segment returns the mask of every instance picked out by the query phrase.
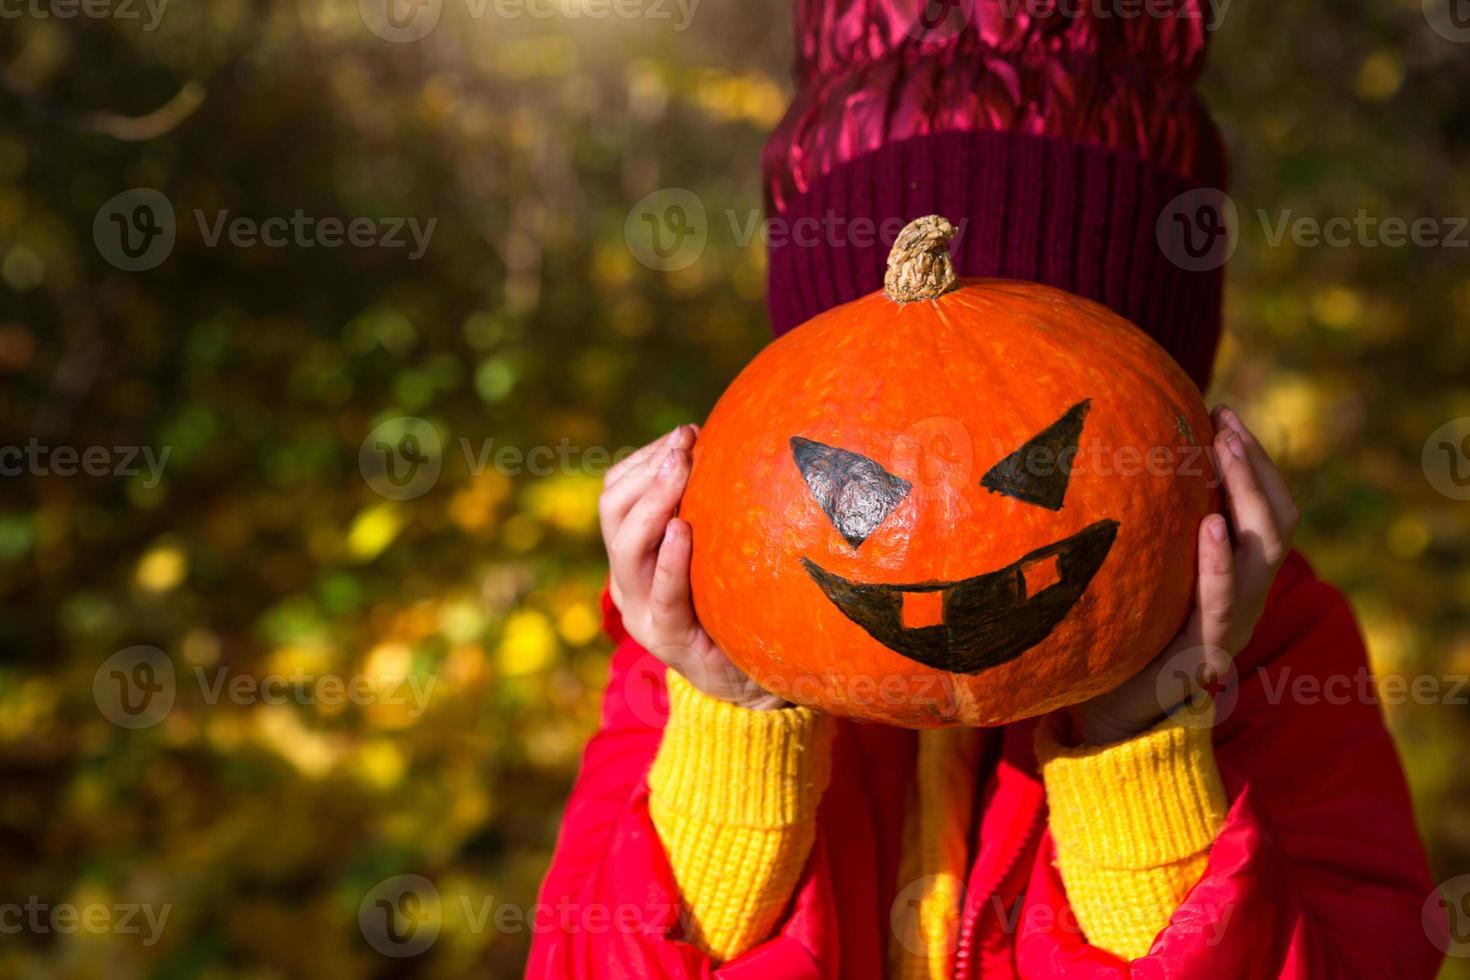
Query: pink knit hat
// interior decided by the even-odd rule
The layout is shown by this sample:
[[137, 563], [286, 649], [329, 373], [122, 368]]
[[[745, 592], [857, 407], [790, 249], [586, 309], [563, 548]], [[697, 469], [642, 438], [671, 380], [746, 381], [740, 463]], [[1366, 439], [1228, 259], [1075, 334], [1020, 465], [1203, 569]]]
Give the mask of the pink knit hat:
[[767, 216], [781, 226], [771, 239], [769, 301], [773, 327], [778, 335], [825, 309], [879, 288], [891, 238], [907, 219], [940, 212], [962, 229], [952, 251], [960, 274], [1027, 279], [1053, 285], [1105, 304], [1152, 335], [1205, 388], [1221, 329], [1222, 262], [1181, 253], [1166, 240], [1177, 212], [1193, 221], [1201, 201], [1215, 201], [1226, 180], [1225, 154], [1217, 131], [1193, 88], [1204, 58], [1210, 8], [1200, 0], [797, 0], [797, 94], [764, 151]]

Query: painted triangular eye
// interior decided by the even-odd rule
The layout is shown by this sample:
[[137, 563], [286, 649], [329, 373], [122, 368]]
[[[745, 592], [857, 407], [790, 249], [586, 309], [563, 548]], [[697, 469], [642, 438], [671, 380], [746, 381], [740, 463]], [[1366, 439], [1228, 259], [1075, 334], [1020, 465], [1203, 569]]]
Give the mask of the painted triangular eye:
[[1062, 417], [994, 465], [981, 479], [980, 484], [992, 492], [1000, 493], [1055, 511], [1062, 507], [1083, 424], [1090, 407], [1090, 400], [1085, 400], [1071, 407]]
[[834, 526], [854, 548], [859, 547], [898, 506], [912, 488], [910, 483], [893, 475], [867, 457], [800, 437], [791, 437], [790, 444], [795, 462], [811, 492]]

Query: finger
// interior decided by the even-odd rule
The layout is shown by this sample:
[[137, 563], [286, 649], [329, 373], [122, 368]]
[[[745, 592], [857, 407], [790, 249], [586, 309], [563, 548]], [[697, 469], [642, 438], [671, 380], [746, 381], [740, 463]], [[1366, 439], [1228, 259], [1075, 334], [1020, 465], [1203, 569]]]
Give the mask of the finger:
[[1236, 556], [1237, 578], [1242, 590], [1257, 589], [1264, 590], [1277, 563], [1284, 555], [1284, 546], [1267, 498], [1256, 476], [1240, 434], [1228, 428], [1217, 434], [1216, 449], [1222, 469], [1227, 506], [1239, 551]]
[[1228, 641], [1233, 624], [1236, 600], [1236, 589], [1234, 573], [1234, 558], [1225, 521], [1222, 515], [1212, 514], [1203, 520], [1199, 530], [1196, 610], [1199, 617], [1198, 637], [1201, 645], [1209, 647], [1228, 647]]
[[1242, 438], [1259, 482], [1271, 506], [1274, 521], [1285, 542], [1289, 542], [1299, 523], [1300, 513], [1284, 477], [1265, 449], [1236, 412], [1225, 405], [1219, 405], [1215, 411], [1216, 419], [1226, 427], [1234, 429]]
[[692, 535], [689, 523], [674, 517], [666, 525], [661, 545], [659, 549], [649, 595], [649, 608], [654, 629], [664, 636], [686, 636], [692, 629], [694, 619], [690, 590], [690, 565], [692, 550]]
[[607, 485], [599, 499], [599, 515], [605, 544], [610, 548], [615, 540], [622, 524], [631, 508], [647, 491], [657, 474], [659, 464], [667, 455], [668, 449], [655, 453], [650, 450], [664, 443], [672, 447], [680, 446], [687, 441], [688, 436], [681, 436], [679, 431], [688, 427], [680, 427], [657, 442], [638, 451], [646, 454], [639, 462], [629, 469], [613, 484]]
[[609, 550], [612, 573], [619, 577], [626, 591], [633, 591], [635, 586], [646, 592], [658, 543], [681, 498], [689, 470], [688, 452], [680, 449], [670, 449], [662, 459], [645, 493], [632, 508], [621, 525]]
[[629, 474], [661, 456], [661, 451], [676, 446], [687, 448], [692, 441], [694, 425], [689, 424], [677, 426], [647, 445], [642, 447], [609, 468], [604, 478], [604, 487], [610, 487]]
[[610, 487], [631, 471], [645, 464], [652, 454], [667, 446], [668, 441], [677, 431], [677, 427], [636, 450], [610, 467], [604, 475], [604, 487]]
[[629, 473], [614, 486], [604, 490], [598, 501], [600, 526], [606, 546], [610, 549], [616, 540], [622, 524], [630, 510], [646, 492], [656, 473], [656, 467], [646, 464]]
[[1234, 557], [1225, 520], [1220, 514], [1211, 514], [1202, 521], [1198, 530], [1198, 563], [1195, 606], [1185, 627], [1176, 638], [1140, 677], [1152, 677], [1152, 691], [1158, 707], [1179, 719], [1179, 711], [1193, 712], [1196, 719], [1203, 721], [1207, 701], [1201, 700], [1203, 692], [1214, 689], [1222, 677], [1228, 676], [1232, 659], [1231, 632], [1235, 618], [1236, 592], [1234, 577]]

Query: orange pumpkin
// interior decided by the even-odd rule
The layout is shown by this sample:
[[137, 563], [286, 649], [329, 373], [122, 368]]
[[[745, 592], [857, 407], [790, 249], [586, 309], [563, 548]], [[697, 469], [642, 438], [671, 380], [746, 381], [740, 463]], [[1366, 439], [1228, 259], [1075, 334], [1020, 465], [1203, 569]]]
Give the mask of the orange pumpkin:
[[933, 215], [906, 226], [891, 254], [884, 290], [827, 311], [773, 342], [745, 368], [715, 406], [693, 450], [693, 470], [680, 512], [693, 529], [692, 589], [700, 622], [735, 663], [773, 694], [833, 713], [908, 727], [1001, 725], [1106, 692], [1142, 668], [1182, 626], [1192, 606], [1198, 523], [1218, 505], [1206, 447], [1214, 432], [1198, 390], [1171, 358], [1139, 329], [1099, 305], [1033, 282], [955, 279], [946, 250], [953, 227]]

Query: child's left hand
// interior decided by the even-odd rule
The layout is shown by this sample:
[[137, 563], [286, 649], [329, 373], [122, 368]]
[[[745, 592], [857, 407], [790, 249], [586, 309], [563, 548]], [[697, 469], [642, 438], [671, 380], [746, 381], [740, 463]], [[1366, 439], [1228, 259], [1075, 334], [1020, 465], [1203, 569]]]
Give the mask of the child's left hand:
[[1083, 744], [1103, 744], [1124, 740], [1149, 729], [1185, 702], [1186, 691], [1170, 704], [1160, 693], [1175, 686], [1158, 682], [1164, 668], [1193, 677], [1224, 676], [1232, 659], [1245, 647], [1263, 611], [1266, 597], [1298, 525], [1299, 513], [1281, 474], [1235, 412], [1222, 405], [1212, 412], [1217, 431], [1213, 446], [1234, 534], [1233, 548], [1225, 518], [1215, 513], [1202, 520], [1198, 536], [1198, 580], [1195, 609], [1183, 629], [1152, 662], [1118, 688], [1068, 709], [1075, 738]]

